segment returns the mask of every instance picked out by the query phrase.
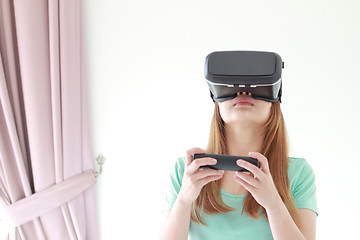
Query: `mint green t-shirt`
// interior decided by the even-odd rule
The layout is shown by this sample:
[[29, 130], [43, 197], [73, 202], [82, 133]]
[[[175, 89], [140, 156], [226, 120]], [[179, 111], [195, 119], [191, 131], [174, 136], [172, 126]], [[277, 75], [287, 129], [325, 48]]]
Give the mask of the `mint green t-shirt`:
[[[219, 240], [217, 239], [236, 240], [243, 239], [250, 240], [268, 240], [273, 239], [269, 224], [263, 215], [258, 219], [253, 219], [244, 212], [242, 214], [243, 200], [247, 194], [237, 195], [233, 195], [221, 189], [221, 195], [224, 202], [228, 205], [237, 209], [227, 213], [219, 213], [210, 215], [203, 213], [203, 218], [207, 226], [190, 221], [189, 240]], [[290, 182], [290, 186], [297, 208], [305, 208], [313, 210], [316, 214], [318, 213], [317, 206], [315, 178], [313, 170], [304, 158], [289, 158], [288, 176]], [[167, 205], [167, 209], [171, 210], [180, 190], [185, 166], [185, 158], [179, 158], [176, 163], [174, 169], [170, 175], [171, 179], [170, 188], [166, 196]]]

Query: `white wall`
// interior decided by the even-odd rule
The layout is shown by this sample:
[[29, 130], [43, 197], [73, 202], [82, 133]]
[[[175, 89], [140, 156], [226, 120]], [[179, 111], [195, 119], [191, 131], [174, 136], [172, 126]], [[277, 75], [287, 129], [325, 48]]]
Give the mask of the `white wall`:
[[85, 0], [88, 65], [90, 86], [92, 131], [94, 154], [103, 153], [106, 159], [102, 174], [97, 183], [98, 206], [102, 239], [155, 239], [161, 219], [160, 213], [162, 208], [168, 181], [168, 175], [175, 159], [184, 155], [185, 150], [195, 146], [206, 147], [213, 106], [203, 74], [204, 61], [207, 54], [216, 50], [255, 50], [274, 51], [280, 54], [285, 62], [283, 74], [283, 100], [282, 107], [290, 138], [291, 156], [307, 158], [316, 173], [319, 212], [317, 234], [319, 239], [353, 239], [358, 233], [360, 166], [359, 150], [360, 122], [360, 110], [358, 94], [360, 90], [359, 66], [360, 43], [360, 2], [355, 0], [331, 1], [270, 1], [266, 0], [246, 1], [235, 0], [221, 1], [207, 0], [189, 1], [91, 0]]

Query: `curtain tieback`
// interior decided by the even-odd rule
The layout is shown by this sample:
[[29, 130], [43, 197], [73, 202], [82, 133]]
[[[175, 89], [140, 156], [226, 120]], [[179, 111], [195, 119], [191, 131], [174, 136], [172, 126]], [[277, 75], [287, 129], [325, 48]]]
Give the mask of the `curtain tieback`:
[[72, 199], [82, 192], [95, 183], [95, 174], [92, 169], [84, 172], [69, 178], [44, 190], [38, 192], [26, 198], [24, 198], [10, 205], [5, 206], [3, 210], [5, 215], [9, 220], [15, 227], [22, 225], [58, 207]]

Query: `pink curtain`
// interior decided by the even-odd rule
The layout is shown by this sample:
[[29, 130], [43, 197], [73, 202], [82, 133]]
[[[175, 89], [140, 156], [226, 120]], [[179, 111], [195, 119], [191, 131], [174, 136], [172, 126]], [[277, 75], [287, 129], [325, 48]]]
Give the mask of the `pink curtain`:
[[82, 0], [0, 0], [0, 170], [0, 207], [14, 226], [16, 239], [52, 239], [57, 240], [76, 239], [99, 239], [95, 195], [95, 174], [93, 170], [88, 105], [88, 95], [86, 71]]

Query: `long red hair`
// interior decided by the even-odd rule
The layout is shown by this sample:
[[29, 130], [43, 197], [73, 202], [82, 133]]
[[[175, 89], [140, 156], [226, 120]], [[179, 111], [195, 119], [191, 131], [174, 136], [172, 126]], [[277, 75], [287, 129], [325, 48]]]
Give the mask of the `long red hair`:
[[[278, 192], [294, 221], [298, 227], [301, 223], [301, 217], [295, 205], [293, 197], [290, 188], [288, 176], [288, 146], [286, 130], [284, 121], [280, 106], [280, 101], [272, 103], [270, 116], [265, 125], [265, 135], [264, 142], [261, 153], [268, 159], [270, 171], [274, 182]], [[193, 204], [193, 210], [191, 214], [191, 220], [200, 224], [206, 225], [202, 218], [201, 213], [203, 212], [208, 214], [223, 213], [229, 212], [235, 209], [225, 204], [222, 200], [220, 192], [220, 184], [221, 180], [216, 180], [205, 185], [202, 189], [198, 197]], [[210, 131], [209, 142], [205, 152], [215, 154], [227, 154], [225, 126], [220, 114], [218, 103], [215, 102], [215, 108]], [[256, 220], [263, 214], [267, 218], [265, 209], [254, 199], [250, 193], [247, 193], [244, 202], [243, 211]]]

